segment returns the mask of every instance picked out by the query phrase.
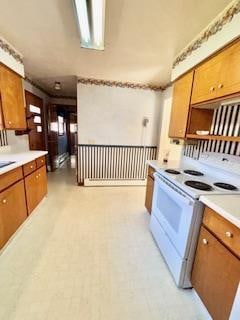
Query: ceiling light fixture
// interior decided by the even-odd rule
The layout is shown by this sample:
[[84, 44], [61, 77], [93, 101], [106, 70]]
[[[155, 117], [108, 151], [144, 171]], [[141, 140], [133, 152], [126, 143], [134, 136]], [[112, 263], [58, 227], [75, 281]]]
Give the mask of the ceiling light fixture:
[[81, 40], [81, 46], [84, 48], [102, 50], [104, 50], [104, 39], [105, 17], [105, 0], [73, 0], [73, 2], [80, 32]]
[[61, 83], [56, 81], [54, 85], [54, 89], [57, 90], [61, 90]]

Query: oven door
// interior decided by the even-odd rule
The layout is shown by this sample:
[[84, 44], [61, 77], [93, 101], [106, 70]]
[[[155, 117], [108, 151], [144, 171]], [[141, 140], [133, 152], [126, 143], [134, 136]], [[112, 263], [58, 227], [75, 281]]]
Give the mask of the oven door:
[[191, 236], [191, 228], [195, 222], [194, 211], [194, 200], [186, 194], [173, 184], [163, 177], [155, 173], [155, 180], [153, 200], [152, 215], [157, 219], [161, 226], [180, 256], [185, 259], [187, 258], [189, 250], [190, 245], [189, 240]]

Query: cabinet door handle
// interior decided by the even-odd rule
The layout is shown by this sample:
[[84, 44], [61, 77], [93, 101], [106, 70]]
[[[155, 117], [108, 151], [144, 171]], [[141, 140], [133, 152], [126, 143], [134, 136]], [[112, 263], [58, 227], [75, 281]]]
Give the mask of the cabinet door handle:
[[33, 169], [33, 165], [32, 166], [31, 164], [30, 169]]
[[5, 200], [4, 198], [2, 201], [3, 204], [6, 204], [7, 202], [6, 198]]
[[208, 244], [208, 240], [204, 238], [202, 241], [204, 245], [207, 245]]
[[11, 125], [12, 123], [12, 121], [8, 121], [8, 124]]
[[38, 176], [40, 177], [41, 176], [40, 172]]
[[226, 231], [228, 232], [225, 232], [225, 235], [229, 238], [233, 237], [233, 235], [230, 231]]
[[216, 88], [212, 86], [211, 88], [210, 86], [210, 92], [213, 92], [215, 89]]
[[42, 158], [41, 162], [43, 163], [44, 161]]
[[37, 174], [36, 177], [37, 180], [39, 178]]
[[223, 84], [219, 84], [218, 87], [219, 89], [223, 88]]

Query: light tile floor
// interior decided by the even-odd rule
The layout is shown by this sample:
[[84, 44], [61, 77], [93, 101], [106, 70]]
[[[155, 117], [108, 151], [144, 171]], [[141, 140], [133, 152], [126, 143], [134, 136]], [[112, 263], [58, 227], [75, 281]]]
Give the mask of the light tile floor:
[[26, 222], [2, 253], [0, 257], [0, 320], [7, 320], [134, 320], [169, 320], [182, 319], [187, 320], [206, 319], [204, 312], [193, 294], [191, 290], [181, 290], [176, 287], [160, 254], [152, 238], [148, 228], [149, 216], [144, 207], [145, 187], [93, 187], [85, 188], [76, 186], [74, 172], [69, 164], [55, 173], [49, 174], [49, 195], [40, 205]]

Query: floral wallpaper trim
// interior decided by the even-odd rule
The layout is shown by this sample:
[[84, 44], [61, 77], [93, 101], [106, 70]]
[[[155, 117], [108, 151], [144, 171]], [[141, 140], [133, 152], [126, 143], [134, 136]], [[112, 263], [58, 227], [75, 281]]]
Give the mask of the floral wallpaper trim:
[[4, 51], [8, 53], [10, 55], [18, 62], [22, 64], [23, 64], [22, 56], [18, 53], [16, 51], [11, 45], [7, 43], [4, 39], [0, 38], [0, 48]]
[[214, 22], [205, 30], [200, 34], [199, 38], [198, 38], [191, 43], [176, 57], [173, 63], [173, 68], [175, 68], [179, 63], [183, 61], [196, 50], [201, 47], [204, 42], [208, 41], [209, 38], [217, 33], [222, 30], [223, 26], [230, 22], [233, 18], [236, 15], [240, 13], [240, 0], [236, 0], [230, 8], [226, 10], [220, 18]]
[[114, 81], [98, 79], [88, 78], [78, 78], [78, 83], [86, 84], [103, 86], [116, 87], [127, 88], [136, 89], [149, 90], [158, 91], [162, 91], [163, 89], [163, 87], [162, 86], [158, 86], [142, 84], [126, 82]]

